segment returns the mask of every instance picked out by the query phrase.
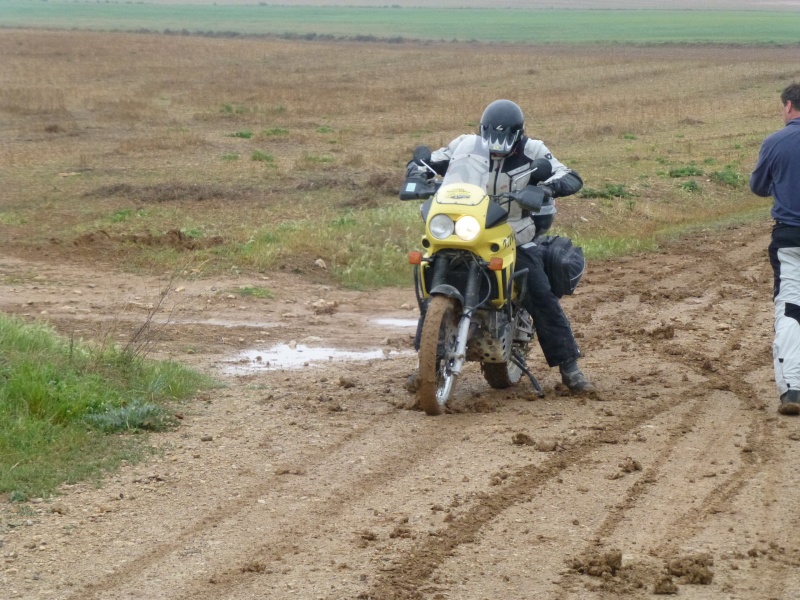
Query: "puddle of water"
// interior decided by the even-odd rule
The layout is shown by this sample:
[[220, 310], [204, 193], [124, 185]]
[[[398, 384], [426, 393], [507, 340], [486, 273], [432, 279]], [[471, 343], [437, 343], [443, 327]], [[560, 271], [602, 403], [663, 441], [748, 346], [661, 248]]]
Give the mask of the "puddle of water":
[[410, 327], [417, 328], [418, 319], [410, 319], [388, 318], [373, 319], [374, 323], [381, 325], [397, 327]]
[[396, 357], [410, 352], [378, 349], [366, 351], [347, 351], [334, 348], [314, 348], [299, 344], [293, 347], [287, 344], [281, 344], [266, 350], [249, 350], [242, 352], [225, 367], [224, 371], [229, 374], [248, 374], [260, 371], [302, 368], [306, 366], [311, 366], [315, 363], [341, 361], [361, 361]]

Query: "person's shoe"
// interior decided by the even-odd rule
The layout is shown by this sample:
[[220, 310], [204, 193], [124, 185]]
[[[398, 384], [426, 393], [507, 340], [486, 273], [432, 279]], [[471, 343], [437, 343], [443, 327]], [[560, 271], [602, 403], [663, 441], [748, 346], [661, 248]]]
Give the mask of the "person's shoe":
[[800, 390], [796, 389], [790, 389], [779, 397], [781, 403], [778, 409], [778, 412], [783, 415], [800, 415]]
[[559, 367], [563, 384], [567, 386], [570, 391], [578, 393], [592, 393], [596, 391], [595, 387], [585, 376], [579, 368], [576, 361], [572, 361]]

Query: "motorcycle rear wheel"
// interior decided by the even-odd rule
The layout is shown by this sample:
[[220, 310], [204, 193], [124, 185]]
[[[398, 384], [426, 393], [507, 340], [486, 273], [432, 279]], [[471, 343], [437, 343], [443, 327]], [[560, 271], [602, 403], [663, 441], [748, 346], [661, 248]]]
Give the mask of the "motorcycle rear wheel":
[[481, 368], [484, 378], [491, 387], [495, 389], [506, 389], [518, 383], [522, 375], [522, 370], [512, 360], [505, 363], [482, 363]]
[[457, 345], [458, 318], [455, 301], [444, 296], [435, 296], [431, 300], [427, 309], [420, 338], [419, 361], [419, 377], [420, 383], [417, 395], [420, 407], [430, 416], [443, 414], [446, 403], [449, 399], [457, 376], [449, 372], [449, 367], [455, 356]]

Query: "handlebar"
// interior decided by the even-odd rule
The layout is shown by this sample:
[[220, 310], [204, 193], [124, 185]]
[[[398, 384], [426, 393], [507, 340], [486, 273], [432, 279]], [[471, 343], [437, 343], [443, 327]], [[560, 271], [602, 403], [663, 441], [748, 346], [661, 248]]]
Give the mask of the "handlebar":
[[[512, 201], [516, 201], [524, 208], [534, 213], [539, 213], [548, 195], [546, 190], [537, 186], [528, 186], [519, 192], [505, 192], [495, 195], [489, 195], [490, 199], [496, 202], [508, 211], [507, 205]], [[409, 177], [405, 182], [400, 192], [400, 199], [405, 201], [412, 200], [427, 200], [438, 191], [442, 184], [441, 180], [426, 180], [420, 177]]]
[[426, 200], [434, 195], [438, 191], [441, 186], [441, 181], [435, 180], [431, 181], [418, 177], [408, 177], [405, 181], [399, 195], [401, 200], [405, 201], [412, 200]]
[[522, 190], [517, 192], [506, 192], [496, 195], [490, 195], [490, 198], [505, 208], [511, 201], [515, 201], [525, 209], [534, 213], [538, 213], [549, 196], [546, 190], [537, 186], [528, 186]]

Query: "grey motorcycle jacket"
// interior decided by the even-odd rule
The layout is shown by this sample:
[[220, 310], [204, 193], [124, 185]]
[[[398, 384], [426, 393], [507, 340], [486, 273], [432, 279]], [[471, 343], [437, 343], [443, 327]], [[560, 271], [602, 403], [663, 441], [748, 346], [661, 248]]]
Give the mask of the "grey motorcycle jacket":
[[[539, 158], [545, 158], [551, 162], [553, 175], [543, 183], [553, 191], [553, 198], [547, 198], [538, 215], [556, 214], [554, 198], [574, 194], [582, 188], [583, 182], [579, 175], [555, 158], [542, 141], [523, 136], [517, 144], [514, 151], [506, 157], [491, 160], [491, 174], [487, 188], [487, 192], [492, 195], [510, 191], [519, 191], [529, 184], [530, 174], [526, 174], [516, 180], [514, 178], [530, 169], [531, 162]], [[532, 240], [536, 231], [530, 213], [514, 201], [509, 207], [508, 223], [515, 232], [516, 244], [521, 245]], [[430, 166], [440, 175], [444, 174], [456, 148], [464, 136], [459, 136], [448, 145], [432, 153]]]

